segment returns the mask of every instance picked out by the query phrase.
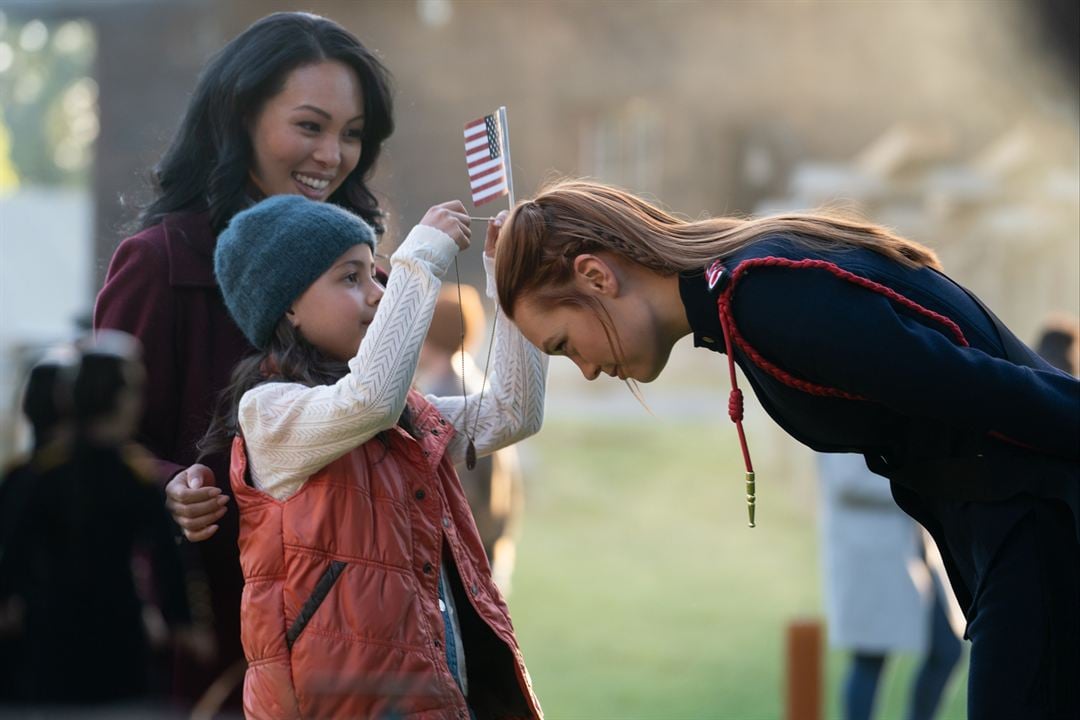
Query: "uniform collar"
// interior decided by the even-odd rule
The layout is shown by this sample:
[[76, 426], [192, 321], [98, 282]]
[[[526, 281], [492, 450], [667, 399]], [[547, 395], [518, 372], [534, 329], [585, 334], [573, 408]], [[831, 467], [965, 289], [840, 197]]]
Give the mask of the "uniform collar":
[[[727, 271], [713, 266], [711, 274], [705, 267], [700, 270], [686, 271], [679, 274], [679, 291], [693, 335], [694, 346], [720, 352], [724, 351], [723, 334], [719, 319], [717, 303], [721, 291], [726, 282]], [[722, 271], [717, 275], [717, 269]]]

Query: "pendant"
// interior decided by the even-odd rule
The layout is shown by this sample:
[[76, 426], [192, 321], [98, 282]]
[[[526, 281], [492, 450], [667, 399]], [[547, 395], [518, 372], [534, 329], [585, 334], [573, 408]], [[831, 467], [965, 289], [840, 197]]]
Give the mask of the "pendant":
[[471, 438], [469, 439], [466, 452], [466, 468], [471, 471], [476, 467], [477, 460], [475, 446]]

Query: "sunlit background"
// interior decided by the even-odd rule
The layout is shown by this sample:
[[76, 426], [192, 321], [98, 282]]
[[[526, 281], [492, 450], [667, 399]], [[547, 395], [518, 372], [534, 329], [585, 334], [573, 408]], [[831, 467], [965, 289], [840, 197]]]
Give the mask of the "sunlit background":
[[[257, 18], [276, 9], [306, 9], [335, 18], [379, 53], [395, 77], [397, 126], [373, 183], [391, 217], [388, 245], [394, 245], [433, 202], [468, 196], [461, 135], [464, 122], [507, 105], [517, 195], [526, 198], [553, 175], [587, 175], [647, 194], [682, 215], [751, 214], [839, 203], [936, 249], [950, 274], [984, 299], [1021, 338], [1030, 342], [1049, 313], [1080, 311], [1080, 158], [1075, 13], [1066, 2], [822, 2], [720, 2], [417, 0], [285, 2], [190, 0], [11, 0], [0, 3], [0, 460], [9, 461], [25, 442], [13, 414], [23, 373], [43, 347], [82, 332], [112, 252], [148, 195], [147, 175], [177, 124], [200, 67], [217, 48]], [[664, 378], [644, 388], [648, 412], [617, 382], [586, 384], [569, 361], [553, 359], [545, 429], [521, 448], [527, 474], [527, 506], [510, 606], [539, 696], [551, 718], [775, 718], [784, 713], [784, 629], [796, 618], [821, 616], [813, 456], [787, 439], [755, 405], [748, 408], [748, 436], [758, 469], [758, 529], [745, 528], [741, 474], [718, 356], [679, 345]], [[889, 672], [883, 692], [884, 718], [900, 715], [913, 660], [904, 657]], [[841, 660], [834, 652], [827, 666], [828, 714], [834, 717]], [[963, 676], [950, 688], [943, 717], [964, 717]], [[480, 262], [475, 252], [462, 266], [465, 280], [480, 281]]]

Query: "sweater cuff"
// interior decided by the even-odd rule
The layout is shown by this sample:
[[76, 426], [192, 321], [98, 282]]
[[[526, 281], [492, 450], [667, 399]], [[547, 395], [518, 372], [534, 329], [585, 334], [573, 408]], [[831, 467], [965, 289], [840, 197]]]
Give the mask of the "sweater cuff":
[[491, 299], [497, 300], [497, 290], [495, 278], [495, 260], [484, 253], [482, 256], [486, 279], [486, 296]]

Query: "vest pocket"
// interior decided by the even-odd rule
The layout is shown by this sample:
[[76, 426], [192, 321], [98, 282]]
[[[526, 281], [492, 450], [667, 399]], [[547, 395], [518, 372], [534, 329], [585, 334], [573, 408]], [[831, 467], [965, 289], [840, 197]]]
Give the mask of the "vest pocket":
[[286, 638], [287, 647], [290, 651], [293, 645], [314, 614], [325, 599], [336, 582], [346, 565], [344, 561], [331, 561], [329, 566], [317, 582], [311, 594], [305, 602], [296, 618], [287, 631]]

